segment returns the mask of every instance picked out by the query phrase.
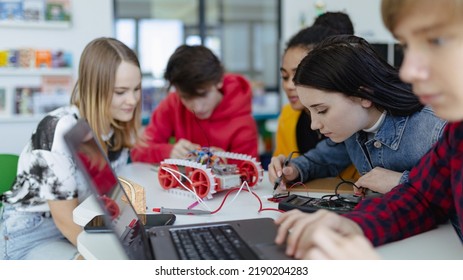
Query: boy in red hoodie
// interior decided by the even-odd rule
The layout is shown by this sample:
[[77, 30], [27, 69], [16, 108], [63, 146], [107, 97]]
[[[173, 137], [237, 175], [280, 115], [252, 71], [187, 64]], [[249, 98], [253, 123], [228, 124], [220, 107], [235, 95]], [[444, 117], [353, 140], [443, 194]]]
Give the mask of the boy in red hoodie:
[[[147, 145], [137, 147], [132, 150], [131, 155], [133, 161], [152, 163], [158, 163], [167, 158], [185, 158], [189, 152], [200, 147], [208, 147], [218, 150], [246, 154], [257, 158], [258, 138], [257, 127], [252, 115], [252, 93], [250, 83], [239, 75], [231, 74], [224, 74], [224, 70], [218, 58], [207, 48], [203, 46], [192, 46], [182, 45], [176, 49], [173, 55], [169, 59], [164, 77], [175, 89], [176, 93], [170, 93], [158, 106], [153, 113], [144, 133]], [[175, 138], [175, 144], [171, 143], [170, 138]]]

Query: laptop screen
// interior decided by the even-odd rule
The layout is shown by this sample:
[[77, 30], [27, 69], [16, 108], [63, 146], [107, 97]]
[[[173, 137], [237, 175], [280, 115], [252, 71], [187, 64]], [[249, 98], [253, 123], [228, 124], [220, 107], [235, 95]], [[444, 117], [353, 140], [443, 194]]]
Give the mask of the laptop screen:
[[98, 199], [100, 205], [104, 211], [106, 218], [106, 224], [111, 225], [113, 230], [119, 239], [127, 254], [129, 259], [150, 259], [151, 257], [144, 227], [130, 202], [127, 197], [105, 154], [98, 143], [92, 131], [87, 122], [83, 120], [79, 120], [77, 124], [65, 135], [65, 140], [78, 165], [93, 193]]

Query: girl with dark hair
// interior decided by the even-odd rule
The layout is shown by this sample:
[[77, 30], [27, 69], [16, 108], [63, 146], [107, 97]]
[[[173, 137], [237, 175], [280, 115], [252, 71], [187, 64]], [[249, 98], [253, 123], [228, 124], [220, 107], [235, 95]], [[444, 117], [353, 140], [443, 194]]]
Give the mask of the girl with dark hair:
[[294, 80], [300, 101], [311, 113], [311, 129], [320, 131], [327, 138], [303, 156], [292, 160], [287, 167], [283, 167], [285, 156], [273, 157], [269, 169], [269, 175], [271, 182], [282, 176], [282, 184], [298, 181], [304, 182], [312, 179], [335, 176], [352, 162], [362, 176], [355, 183], [354, 189], [358, 194], [363, 187], [384, 194], [400, 183], [408, 181], [409, 171], [439, 138], [445, 125], [444, 121], [436, 117], [430, 109], [420, 104], [418, 98], [411, 92], [411, 86], [400, 81], [397, 70], [384, 61], [365, 40], [354, 36], [337, 36], [329, 38], [318, 45], [302, 60], [297, 69]]
[[305, 28], [301, 30], [290, 39], [283, 54], [280, 70], [283, 89], [287, 96], [288, 102], [282, 109], [279, 117], [277, 130], [275, 135], [276, 145], [273, 154], [275, 157], [281, 154], [287, 155], [294, 151], [298, 151], [303, 154], [316, 146], [316, 144], [324, 138], [318, 131], [310, 130], [310, 114], [301, 103], [297, 94], [293, 79], [296, 69], [300, 62], [313, 48], [315, 44], [330, 36], [337, 35], [335, 31], [321, 26]]
[[[299, 100], [293, 80], [297, 67], [303, 58], [314, 48], [315, 44], [319, 43], [328, 37], [338, 35], [338, 33], [333, 29], [322, 26], [311, 26], [301, 30], [292, 37], [288, 42], [283, 54], [280, 70], [283, 89], [288, 99], [288, 104], [284, 105], [279, 116], [277, 130], [275, 134], [275, 148], [272, 156], [287, 155], [297, 150], [299, 154], [293, 154], [295, 157], [312, 149], [321, 141], [325, 138], [318, 130], [310, 130], [310, 113]], [[358, 179], [359, 175], [354, 166], [351, 165], [343, 171], [340, 176], [346, 179]]]

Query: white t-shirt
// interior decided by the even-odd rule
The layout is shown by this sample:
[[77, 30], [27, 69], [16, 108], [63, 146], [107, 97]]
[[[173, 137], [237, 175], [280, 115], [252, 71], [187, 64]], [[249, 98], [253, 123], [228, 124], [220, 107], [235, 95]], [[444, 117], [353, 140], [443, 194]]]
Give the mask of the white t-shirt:
[[[90, 192], [85, 181], [64, 141], [64, 134], [75, 125], [80, 116], [78, 108], [74, 106], [67, 106], [55, 110], [47, 114], [39, 123], [36, 129], [28, 143], [21, 153], [19, 158], [17, 176], [15, 181], [10, 191], [5, 193], [6, 201], [18, 210], [38, 212], [49, 211], [47, 200], [69, 200], [78, 198], [79, 203], [89, 196]], [[123, 149], [118, 152], [111, 152], [110, 158], [112, 167], [116, 170], [121, 166], [126, 164], [129, 156], [128, 149]]]

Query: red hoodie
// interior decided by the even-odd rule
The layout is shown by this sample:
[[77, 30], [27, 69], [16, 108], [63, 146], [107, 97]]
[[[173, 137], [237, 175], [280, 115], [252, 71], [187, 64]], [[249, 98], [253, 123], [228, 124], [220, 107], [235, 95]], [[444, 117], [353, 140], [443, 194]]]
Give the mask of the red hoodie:
[[257, 158], [258, 140], [257, 127], [252, 115], [252, 92], [249, 82], [239, 75], [228, 74], [224, 76], [223, 86], [220, 90], [224, 96], [222, 100], [214, 110], [210, 118], [203, 120], [199, 119], [183, 105], [177, 93], [170, 93], [158, 106], [154, 111], [150, 121], [145, 130], [145, 135], [148, 140], [148, 147], [139, 146], [132, 149], [131, 156], [133, 161], [152, 163], [158, 163], [170, 156], [173, 145], [168, 143], [170, 136], [177, 140], [183, 138], [204, 147], [213, 146], [221, 148], [225, 151], [246, 154]]

